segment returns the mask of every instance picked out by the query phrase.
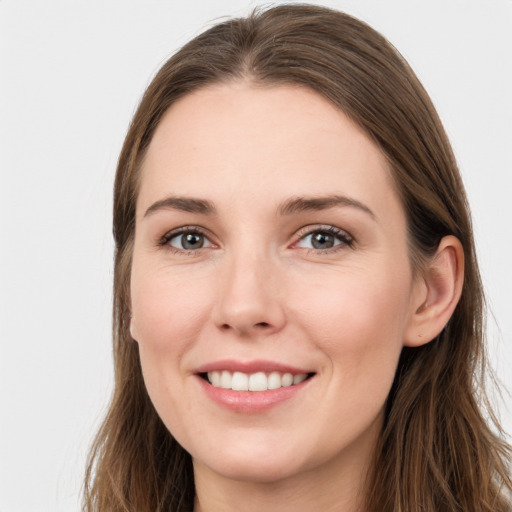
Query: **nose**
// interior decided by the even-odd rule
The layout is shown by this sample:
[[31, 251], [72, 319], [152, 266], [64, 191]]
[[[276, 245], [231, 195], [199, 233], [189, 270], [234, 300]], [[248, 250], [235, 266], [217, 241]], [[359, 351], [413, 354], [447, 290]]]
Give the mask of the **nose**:
[[286, 322], [282, 291], [279, 287], [279, 270], [276, 262], [272, 262], [270, 258], [263, 255], [246, 254], [230, 258], [224, 262], [225, 268], [220, 274], [220, 281], [218, 285], [218, 296], [214, 307], [213, 318], [218, 328], [225, 331], [231, 331], [242, 337], [252, 337], [272, 334], [281, 330]]

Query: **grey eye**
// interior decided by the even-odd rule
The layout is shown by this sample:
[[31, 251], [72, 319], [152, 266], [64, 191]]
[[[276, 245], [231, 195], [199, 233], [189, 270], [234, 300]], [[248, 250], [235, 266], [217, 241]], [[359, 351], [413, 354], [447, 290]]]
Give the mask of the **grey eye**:
[[351, 246], [353, 240], [347, 233], [341, 230], [334, 232], [327, 230], [317, 229], [319, 230], [311, 231], [302, 237], [297, 244], [297, 247], [309, 249], [322, 250], [327, 250], [342, 245]]
[[323, 232], [316, 232], [311, 235], [311, 244], [313, 248], [318, 249], [326, 249], [334, 247], [336, 244], [336, 237], [331, 234]]
[[208, 239], [202, 234], [198, 232], [188, 232], [175, 235], [168, 241], [171, 246], [181, 250], [191, 251], [200, 249], [206, 247], [208, 247], [212, 245]]

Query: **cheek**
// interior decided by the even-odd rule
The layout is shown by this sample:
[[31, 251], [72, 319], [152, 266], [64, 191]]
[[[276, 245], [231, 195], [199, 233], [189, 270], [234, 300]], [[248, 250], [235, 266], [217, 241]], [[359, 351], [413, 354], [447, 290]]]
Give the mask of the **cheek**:
[[180, 423], [173, 411], [182, 411], [183, 404], [175, 390], [182, 389], [185, 384], [187, 374], [183, 371], [187, 353], [197, 342], [201, 328], [208, 313], [210, 300], [205, 293], [199, 293], [194, 283], [182, 273], [172, 275], [167, 271], [141, 274], [134, 268], [131, 287], [132, 299], [132, 334], [138, 345], [143, 377], [149, 395], [157, 411], [169, 430], [173, 431], [180, 428]]
[[143, 346], [164, 352], [169, 351], [175, 354], [179, 353], [180, 346], [185, 345], [197, 334], [201, 325], [201, 319], [208, 313], [210, 301], [204, 287], [198, 289], [197, 280], [193, 280], [183, 272], [177, 273], [172, 273], [160, 270], [150, 273], [139, 274], [135, 266], [132, 275], [131, 290], [134, 338]]
[[183, 404], [175, 390], [183, 386], [187, 375], [183, 370], [184, 355], [197, 343], [204, 320], [208, 315], [211, 300], [206, 293], [198, 292], [197, 283], [183, 272], [170, 272], [160, 268], [153, 271], [140, 271], [135, 264], [132, 273], [131, 286], [132, 320], [131, 324], [132, 335], [138, 344], [142, 370], [146, 387], [153, 404], [164, 422], [170, 430], [180, 423], [173, 412], [180, 410]]
[[409, 305], [410, 282], [408, 276], [392, 271], [365, 273], [352, 269], [350, 272], [333, 275], [320, 287], [305, 283], [310, 292], [306, 294], [304, 288], [300, 294], [304, 298], [296, 307], [297, 318], [301, 318], [302, 326], [308, 330], [309, 337], [316, 340], [319, 347], [329, 358], [332, 366], [340, 370], [338, 374], [354, 379], [365, 378], [373, 372], [377, 375], [385, 374], [392, 377], [403, 343]]

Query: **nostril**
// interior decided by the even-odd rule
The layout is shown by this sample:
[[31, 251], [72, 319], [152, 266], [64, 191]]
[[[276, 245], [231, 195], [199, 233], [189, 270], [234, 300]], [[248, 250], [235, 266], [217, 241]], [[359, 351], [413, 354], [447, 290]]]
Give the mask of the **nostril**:
[[268, 329], [273, 325], [265, 321], [252, 324], [244, 325], [232, 325], [228, 323], [223, 323], [218, 327], [223, 331], [228, 331], [232, 329], [241, 333], [245, 333], [246, 334], [251, 331], [251, 329], [259, 330]]

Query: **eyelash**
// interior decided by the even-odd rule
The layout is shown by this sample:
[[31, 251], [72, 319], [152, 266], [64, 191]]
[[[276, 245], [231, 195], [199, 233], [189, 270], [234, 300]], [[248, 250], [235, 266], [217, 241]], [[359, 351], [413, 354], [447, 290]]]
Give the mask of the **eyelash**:
[[[306, 226], [297, 232], [298, 240], [293, 243], [294, 247], [309, 236], [319, 233], [326, 233], [332, 235], [341, 242], [329, 249], [302, 248], [309, 253], [316, 254], [334, 253], [347, 248], [353, 248], [356, 240], [346, 231], [331, 225], [318, 225], [314, 226]], [[197, 255], [199, 251], [205, 247], [193, 250], [181, 249], [174, 247], [170, 244], [171, 240], [177, 237], [189, 234], [198, 234], [204, 237], [215, 248], [215, 244], [210, 239], [205, 230], [198, 226], [187, 226], [170, 231], [160, 238], [157, 245], [165, 248], [176, 254], [183, 255]]]
[[335, 253], [346, 248], [353, 248], [356, 240], [346, 231], [331, 225], [317, 225], [315, 226], [307, 226], [301, 229], [298, 233], [298, 241], [293, 244], [295, 245], [304, 240], [308, 237], [316, 233], [326, 233], [333, 236], [342, 242], [330, 248], [324, 249], [304, 248], [308, 253], [317, 254]]
[[184, 249], [180, 249], [173, 247], [170, 243], [172, 239], [181, 236], [188, 234], [197, 234], [201, 235], [206, 239], [213, 245], [216, 245], [211, 242], [207, 233], [201, 227], [197, 226], [187, 226], [185, 227], [179, 228], [171, 231], [165, 234], [158, 242], [158, 246], [164, 247], [172, 252], [176, 254], [183, 255], [196, 255], [200, 249], [190, 250]]

